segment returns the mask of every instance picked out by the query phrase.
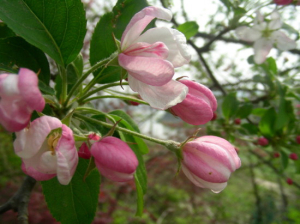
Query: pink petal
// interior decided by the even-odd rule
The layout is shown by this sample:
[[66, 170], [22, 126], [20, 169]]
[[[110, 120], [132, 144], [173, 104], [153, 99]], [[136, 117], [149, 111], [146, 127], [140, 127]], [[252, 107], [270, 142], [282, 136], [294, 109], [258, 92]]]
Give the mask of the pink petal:
[[39, 118], [38, 118], [31, 123], [29, 128], [26, 128], [20, 131], [21, 132], [16, 132], [16, 138], [14, 142], [14, 145], [15, 153], [22, 158], [26, 159], [30, 158], [37, 153], [44, 143], [46, 138], [50, 132], [54, 129], [56, 129], [62, 127], [62, 124], [60, 120], [56, 118], [48, 116], [43, 116]]
[[128, 174], [128, 173], [119, 172], [106, 168], [97, 160], [95, 160], [95, 163], [98, 170], [100, 171], [101, 175], [102, 175], [109, 179], [113, 181], [120, 182], [125, 182], [133, 179], [134, 177], [134, 172]]
[[183, 101], [188, 93], [188, 89], [185, 85], [173, 80], [170, 81], [166, 84], [162, 86], [154, 86], [148, 85], [138, 80], [131, 76], [129, 76], [128, 79], [129, 84], [132, 90], [139, 93], [142, 99], [149, 103], [151, 107], [158, 109], [164, 110], [177, 104]]
[[273, 45], [271, 41], [265, 38], [261, 38], [256, 41], [255, 40], [254, 47], [254, 59], [255, 63], [260, 64], [262, 64], [266, 59], [266, 58], [270, 51]]
[[[193, 174], [202, 179], [214, 183], [220, 183], [227, 182], [230, 176], [231, 172], [228, 168], [223, 162], [227, 162], [228, 156], [225, 151], [221, 148], [211, 144], [205, 145], [207, 144], [198, 144], [198, 148], [195, 148], [194, 145], [185, 145], [184, 147], [183, 154], [184, 158], [183, 163]], [[218, 156], [222, 161], [217, 160], [214, 156]], [[209, 152], [211, 149], [216, 153]], [[225, 157], [224, 159], [221, 157]]]
[[297, 45], [295, 41], [291, 39], [284, 33], [280, 31], [274, 31], [271, 36], [271, 40], [275, 43], [277, 48], [283, 51], [294, 49], [298, 46]]
[[227, 185], [227, 182], [223, 183], [213, 183], [205, 181], [198, 177], [192, 173], [186, 168], [184, 164], [182, 164], [182, 169], [184, 173], [190, 181], [196, 185], [197, 186], [203, 188], [207, 188], [211, 189], [214, 193], [218, 193], [222, 191]]
[[202, 137], [195, 139], [195, 141], [211, 143], [219, 146], [224, 148], [231, 156], [229, 157], [233, 158], [235, 166], [232, 167], [232, 171], [239, 168], [241, 165], [241, 161], [236, 152], [236, 151], [232, 145], [226, 140], [222, 138], [215, 136], [202, 136]]
[[126, 143], [119, 139], [114, 137], [106, 137], [97, 142], [94, 143], [91, 148], [91, 153], [99, 164], [98, 165], [105, 169], [107, 169], [118, 173], [131, 174], [135, 172], [138, 162], [135, 155]]
[[21, 68], [19, 72], [19, 76], [18, 85], [20, 92], [20, 93], [27, 104], [32, 110], [36, 110], [40, 112], [44, 109], [45, 105], [45, 101], [38, 87], [38, 80], [37, 76], [34, 72], [30, 70], [25, 68]]
[[242, 40], [251, 42], [255, 41], [261, 37], [262, 35], [263, 34], [259, 31], [255, 29], [244, 26], [240, 26], [242, 27], [238, 27], [235, 31], [238, 37]]
[[33, 167], [30, 166], [26, 167], [23, 161], [22, 166], [22, 171], [26, 174], [30, 176], [36, 180], [39, 181], [43, 181], [51, 179], [57, 175], [55, 174], [48, 174], [39, 172], [38, 170]]
[[160, 42], [156, 42], [152, 44], [142, 42], [138, 42], [129, 46], [123, 53], [130, 56], [150, 57], [165, 59], [168, 57], [168, 49], [164, 43]]
[[174, 67], [179, 67], [189, 62], [191, 58], [191, 54], [190, 53], [187, 45], [185, 36], [180, 32], [174, 29], [172, 29], [164, 27], [159, 27], [161, 28], [153, 28], [148, 30], [139, 37], [135, 42], [146, 42], [152, 44], [159, 41], [163, 42], [167, 47], [169, 51], [169, 53], [167, 59], [169, 61], [173, 64]]
[[62, 135], [58, 142], [56, 147], [55, 149], [57, 157], [57, 177], [60, 183], [64, 185], [68, 185], [72, 178], [75, 172], [78, 162], [78, 155], [77, 150], [75, 146], [75, 142], [73, 137], [73, 133], [71, 129], [65, 125], [63, 123], [62, 128]]
[[165, 84], [171, 80], [174, 74], [174, 69], [171, 63], [165, 60], [157, 58], [129, 56], [122, 53], [118, 56], [120, 66], [127, 70], [129, 74], [133, 76], [140, 81], [151, 85], [160, 86]]
[[121, 49], [124, 50], [132, 44], [134, 40], [138, 37], [150, 22], [155, 18], [167, 20], [171, 20], [172, 16], [171, 12], [169, 10], [162, 8], [151, 6], [145, 8], [139, 12], [134, 15], [123, 33], [121, 40]]

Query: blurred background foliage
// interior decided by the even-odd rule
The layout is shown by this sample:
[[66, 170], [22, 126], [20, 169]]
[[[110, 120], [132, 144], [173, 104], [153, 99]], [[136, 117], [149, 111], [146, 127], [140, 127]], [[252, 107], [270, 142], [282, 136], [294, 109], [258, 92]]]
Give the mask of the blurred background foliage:
[[[195, 127], [184, 123], [169, 113], [155, 110], [143, 105], [133, 106], [118, 100], [111, 100], [105, 103], [95, 102], [95, 106], [105, 111], [121, 109], [131, 114], [144, 133], [181, 142], [201, 127], [199, 136], [208, 134], [220, 136], [234, 144], [242, 161], [242, 167], [232, 175], [225, 190], [218, 194], [194, 186], [182, 173], [176, 174], [176, 159], [172, 154], [160, 146], [149, 143], [149, 153], [145, 157], [148, 176], [148, 190], [145, 196], [145, 210], [142, 217], [135, 217], [136, 203], [134, 182], [118, 184], [106, 179], [102, 180], [99, 198], [99, 207], [93, 223], [136, 224], [140, 223], [153, 224], [189, 224], [193, 223], [206, 224], [242, 224], [246, 223], [257, 224], [300, 224], [300, 162], [289, 158], [290, 153], [300, 154], [300, 146], [295, 137], [300, 134], [299, 118], [300, 92], [300, 78], [299, 73], [300, 51], [281, 52], [273, 50], [265, 63], [259, 66], [253, 63], [251, 44], [238, 40], [233, 30], [242, 25], [251, 25], [255, 11], [260, 8], [266, 13], [270, 13], [276, 6], [269, 1], [259, 0], [229, 0], [211, 1], [212, 12], [205, 14], [206, 18], [203, 23], [198, 21], [194, 12], [190, 13], [185, 3], [193, 0], [173, 0], [163, 1], [151, 0], [148, 4], [168, 7], [174, 14], [174, 18], [169, 25], [177, 28], [186, 35], [193, 56], [190, 66], [184, 66], [178, 73], [178, 77], [186, 75], [195, 80], [210, 87], [217, 97], [219, 106], [216, 115], [216, 119], [203, 126]], [[12, 135], [0, 129], [0, 174], [0, 203], [7, 201], [17, 190], [24, 176], [20, 168], [22, 161], [13, 153]], [[88, 63], [90, 39], [95, 26], [103, 14], [111, 10], [116, 1], [84, 0], [87, 13], [88, 29], [82, 54], [85, 62]], [[29, 206], [29, 215], [30, 223], [57, 223], [48, 212], [39, 183], [33, 192]], [[299, 6], [277, 7], [283, 17], [285, 32], [295, 40], [299, 40]], [[0, 216], [0, 223], [16, 223], [15, 213], [8, 212]], [[266, 137], [270, 143], [266, 146], [258, 145], [257, 141], [259, 137]], [[199, 6], [209, 4], [204, 0], [199, 0]], [[294, 181], [290, 186], [287, 182], [287, 177]], [[202, 12], [201, 6], [197, 10], [200, 18]], [[50, 71], [55, 74], [54, 65]], [[279, 157], [275, 157], [273, 153], [279, 153]]]

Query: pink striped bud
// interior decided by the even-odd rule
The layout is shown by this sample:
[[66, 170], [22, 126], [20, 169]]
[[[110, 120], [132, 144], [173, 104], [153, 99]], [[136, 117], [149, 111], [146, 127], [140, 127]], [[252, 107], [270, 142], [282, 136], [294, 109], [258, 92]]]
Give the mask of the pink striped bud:
[[208, 122], [212, 119], [217, 108], [217, 101], [210, 89], [203, 85], [189, 80], [178, 80], [189, 88], [188, 93], [185, 99], [180, 103], [170, 108], [171, 112], [180, 117], [184, 121], [190, 124], [195, 125], [199, 125], [204, 124]]
[[102, 138], [100, 141], [94, 143], [91, 148], [91, 154], [95, 159], [95, 163], [98, 169], [102, 175], [114, 181], [119, 182], [124, 182], [132, 179], [135, 171], [138, 165], [138, 161], [135, 155], [131, 149], [126, 143], [119, 139], [115, 137], [110, 136]]
[[[91, 157], [91, 153], [89, 148], [87, 144], [85, 143], [87, 142], [83, 142], [78, 151], [78, 156], [81, 158], [86, 159], [90, 159]], [[95, 133], [92, 133], [88, 135], [89, 143], [92, 144], [97, 141], [99, 141], [101, 137]]]
[[182, 169], [187, 178], [197, 186], [203, 188], [210, 188], [213, 192], [218, 193], [224, 189], [227, 185], [227, 182], [232, 172], [233, 172], [241, 166], [241, 162], [238, 156], [234, 147], [227, 141], [219, 137], [211, 136], [203, 136], [191, 141], [186, 143], [183, 147], [183, 154]]

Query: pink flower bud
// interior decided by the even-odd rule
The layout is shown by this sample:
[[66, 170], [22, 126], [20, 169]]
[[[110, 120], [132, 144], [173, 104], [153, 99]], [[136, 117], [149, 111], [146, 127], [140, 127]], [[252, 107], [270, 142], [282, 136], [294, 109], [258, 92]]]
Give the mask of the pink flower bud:
[[300, 138], [299, 134], [296, 138], [296, 141], [299, 145], [300, 143]]
[[170, 109], [172, 113], [180, 117], [184, 121], [190, 124], [195, 125], [200, 125], [206, 123], [212, 119], [217, 108], [217, 101], [210, 89], [203, 85], [189, 80], [180, 80], [178, 81], [187, 86], [189, 90], [187, 95], [185, 99], [180, 103], [174, 106]]
[[293, 184], [293, 180], [291, 178], [287, 178], [286, 181], [288, 185], [292, 185]]
[[198, 187], [207, 188], [211, 189], [213, 192], [217, 193], [223, 190], [227, 186], [227, 182], [232, 172], [233, 172], [241, 166], [241, 161], [237, 154], [235, 149], [229, 142], [224, 139], [218, 137], [212, 136], [204, 136], [196, 139], [192, 141], [186, 143], [183, 147], [183, 154], [182, 169], [184, 173], [188, 178], [192, 182]]
[[88, 135], [89, 140], [94, 141], [99, 141], [101, 137], [95, 133], [92, 133]]
[[260, 137], [257, 142], [259, 145], [264, 146], [268, 145], [269, 143], [268, 139], [267, 139], [264, 137]]
[[273, 155], [274, 158], [279, 158], [280, 157], [280, 153], [278, 152], [274, 152]]
[[85, 159], [90, 159], [91, 155], [91, 153], [86, 143], [84, 142], [83, 142], [79, 149], [78, 154], [79, 157]]
[[240, 125], [241, 124], [241, 120], [238, 118], [237, 117], [234, 121], [234, 122], [236, 125]]
[[37, 76], [34, 72], [30, 70], [25, 68], [21, 68], [18, 75], [14, 74], [0, 74], [0, 122], [8, 131], [13, 132], [19, 131], [26, 127], [29, 124], [32, 112], [35, 110], [40, 112], [44, 109], [45, 103], [44, 99], [38, 87], [38, 80]]
[[22, 158], [22, 170], [28, 175], [39, 181], [48, 180], [56, 176], [61, 184], [66, 185], [71, 181], [78, 163], [78, 156], [73, 136], [72, 130], [56, 118], [48, 116], [43, 116], [33, 121], [28, 128], [26, 128], [19, 132], [16, 132], [16, 137], [14, 144], [15, 153]]
[[114, 181], [120, 182], [124, 182], [133, 179], [133, 175], [138, 165], [138, 161], [135, 155], [129, 146], [124, 142], [118, 138], [109, 136], [103, 138], [99, 141], [94, 143], [91, 148], [91, 154], [95, 159], [95, 163], [98, 169], [102, 175]]
[[291, 153], [289, 156], [290, 159], [294, 160], [298, 160], [298, 155], [295, 153]]

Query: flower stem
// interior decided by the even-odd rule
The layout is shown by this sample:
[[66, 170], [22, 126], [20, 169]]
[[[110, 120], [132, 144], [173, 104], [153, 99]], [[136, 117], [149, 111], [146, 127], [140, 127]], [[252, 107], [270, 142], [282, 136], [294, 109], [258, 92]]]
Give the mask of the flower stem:
[[[128, 129], [116, 126], [115, 129], [122, 132], [147, 140], [153, 142], [157, 143], [166, 147], [171, 151], [175, 152], [176, 154], [176, 151], [180, 150], [180, 143], [170, 140], [164, 140], [151, 137], [134, 131], [128, 130]], [[90, 118], [80, 114], [76, 113], [73, 116], [81, 119], [92, 123], [101, 125], [108, 128], [112, 128], [114, 125], [96, 119]]]
[[110, 98], [116, 98], [120, 99], [125, 100], [136, 102], [142, 104], [149, 105], [148, 103], [142, 100], [132, 97], [123, 96], [119, 95], [105, 95], [101, 96], [98, 96], [89, 98], [82, 101], [79, 103], [86, 103], [93, 100], [97, 99]]
[[[79, 104], [80, 103], [84, 101], [84, 99], [85, 99], [90, 96], [93, 95], [93, 94], [105, 89], [109, 88], [110, 87], [118, 86], [121, 84], [119, 83], [113, 83], [105, 85], [104, 85], [100, 87], [96, 88], [93, 90], [89, 92], [83, 96], [78, 99]], [[126, 83], [122, 83], [122, 85], [130, 85], [127, 82]]]
[[[98, 69], [110, 62], [115, 56], [115, 54], [114, 53], [111, 57], [104, 59], [101, 61], [92, 66], [88, 71], [86, 71], [74, 85], [70, 91], [67, 97], [65, 102], [64, 103], [64, 107], [66, 107], [69, 101], [73, 94], [82, 83], [88, 76], [89, 75]], [[102, 73], [101, 71], [100, 73]]]
[[67, 80], [67, 76], [66, 69], [64, 67], [60, 66], [58, 66], [59, 71], [61, 76], [62, 82], [62, 90], [60, 98], [60, 102], [63, 104], [65, 101], [67, 97], [67, 89], [68, 85]]

